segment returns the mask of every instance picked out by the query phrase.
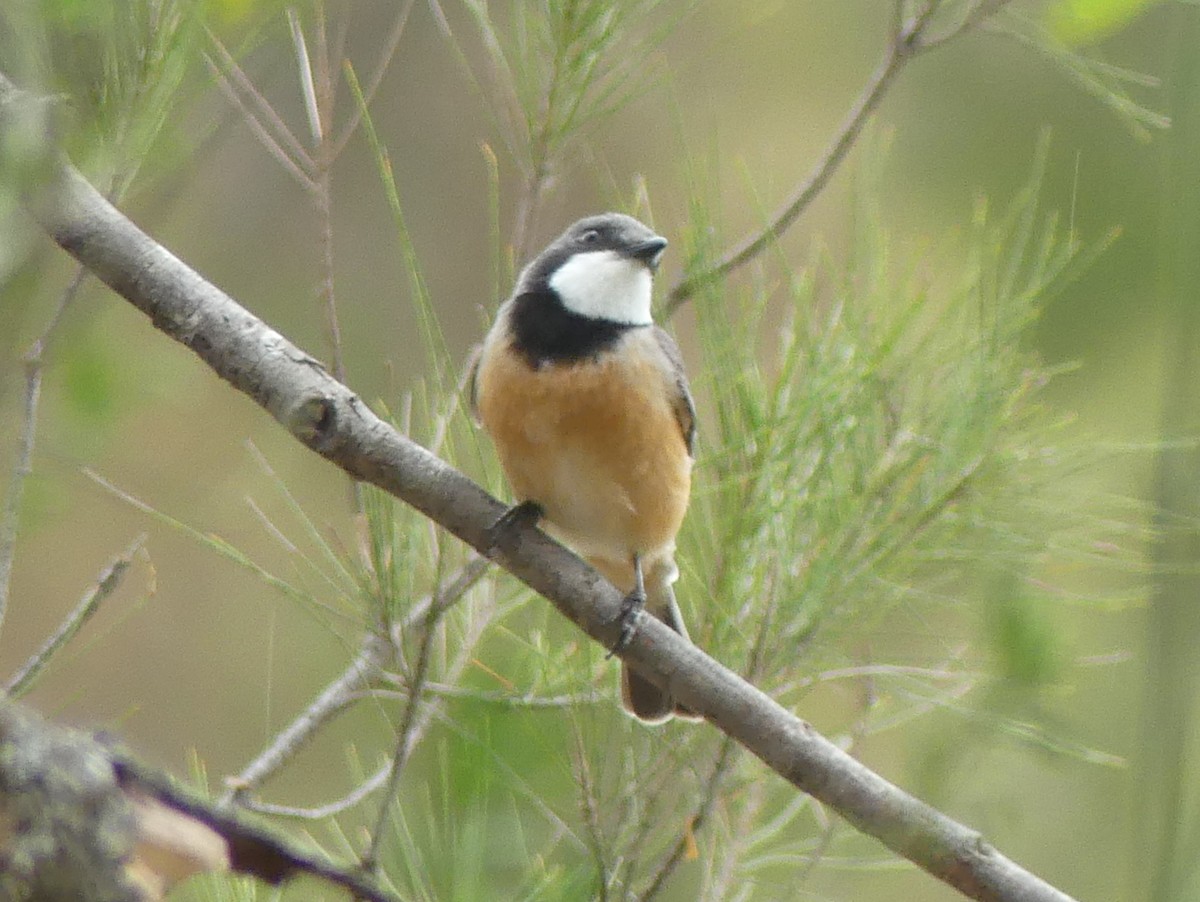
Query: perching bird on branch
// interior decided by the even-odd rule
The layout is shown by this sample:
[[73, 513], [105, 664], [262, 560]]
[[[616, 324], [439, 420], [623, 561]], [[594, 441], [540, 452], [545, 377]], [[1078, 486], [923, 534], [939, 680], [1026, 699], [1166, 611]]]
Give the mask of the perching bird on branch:
[[[472, 402], [477, 416], [495, 444], [501, 464], [518, 503], [504, 519], [540, 519], [550, 533], [579, 553], [626, 595], [618, 650], [631, 638], [643, 608], [687, 637], [671, 586], [679, 576], [674, 559], [675, 543], [689, 500], [695, 413], [678, 346], [651, 318], [652, 275], [668, 242], [633, 217], [607, 212], [576, 221], [521, 272], [511, 298], [500, 309], [479, 356], [472, 382]], [[625, 667], [621, 673], [625, 707], [641, 720], [658, 723], [690, 712], [654, 683]]]

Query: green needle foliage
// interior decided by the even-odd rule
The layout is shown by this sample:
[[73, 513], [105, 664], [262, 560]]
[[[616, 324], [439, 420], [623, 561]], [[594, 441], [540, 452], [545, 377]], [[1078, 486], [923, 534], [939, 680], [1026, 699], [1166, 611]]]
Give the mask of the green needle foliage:
[[[897, 602], [954, 593], [989, 569], [1029, 571], [1050, 533], [1064, 526], [1033, 507], [1061, 480], [1070, 461], [1056, 447], [1037, 394], [1050, 376], [1027, 350], [1023, 335], [1043, 303], [1073, 271], [1078, 248], [1036, 215], [1037, 179], [995, 223], [981, 204], [959, 273], [933, 281], [934, 260], [904, 260], [871, 209], [860, 220], [852, 257], [843, 268], [819, 261], [803, 272], [788, 266], [775, 284], [756, 284], [737, 294], [711, 289], [699, 300], [696, 318], [704, 348], [704, 394], [712, 408], [702, 448], [699, 535], [703, 556], [692, 570], [716, 607], [729, 615], [718, 642], [734, 641], [747, 664], [764, 651], [763, 673], [794, 666], [794, 653], [817, 632], [850, 620], [857, 632]], [[770, 621], [770, 649], [757, 650], [757, 626]]]
[[571, 140], [579, 138], [588, 126], [620, 109], [647, 82], [646, 59], [692, 4], [681, 4], [663, 14], [661, 0], [636, 0], [614, 3], [607, 0], [572, 0], [511, 4], [501, 13], [484, 0], [466, 0], [465, 6], [471, 16], [488, 60], [487, 70], [479, 71], [469, 61], [463, 45], [454, 44], [481, 93], [492, 100], [496, 123], [511, 156], [531, 183], [545, 179]]

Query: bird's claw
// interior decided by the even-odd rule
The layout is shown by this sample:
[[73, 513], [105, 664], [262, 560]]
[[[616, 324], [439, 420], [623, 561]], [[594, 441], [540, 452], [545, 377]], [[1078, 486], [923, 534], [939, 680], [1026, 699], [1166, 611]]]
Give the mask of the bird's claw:
[[639, 587], [630, 592], [623, 600], [617, 617], [621, 630], [617, 640], [606, 656], [607, 660], [622, 651], [627, 647], [636, 633], [640, 616], [645, 606], [646, 598], [644, 590]]
[[526, 526], [536, 526], [544, 515], [544, 510], [537, 502], [526, 500], [514, 505], [504, 512], [492, 525], [487, 528], [487, 541], [485, 556], [490, 557], [499, 549], [506, 538], [513, 530]]

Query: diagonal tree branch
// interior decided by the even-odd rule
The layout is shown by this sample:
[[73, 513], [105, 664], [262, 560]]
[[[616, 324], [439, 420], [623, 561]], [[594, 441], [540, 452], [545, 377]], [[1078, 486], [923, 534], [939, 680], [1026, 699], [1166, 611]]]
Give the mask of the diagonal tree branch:
[[[392, 428], [311, 357], [204, 279], [124, 217], [67, 163], [51, 163], [51, 181], [28, 206], [54, 240], [150, 319], [157, 329], [189, 348], [225, 380], [270, 412], [295, 438], [357, 479], [371, 482], [416, 508], [466, 543], [490, 557], [550, 601], [594, 640], [612, 648], [620, 633], [621, 593], [573, 554], [535, 528], [520, 528], [494, 548], [490, 528], [506, 508], [472, 481]], [[654, 618], [646, 618], [619, 656], [745, 747], [784, 778], [896, 852], [973, 899], [1061, 902], [1069, 897], [1011, 861], [974, 832], [890, 783], [819, 734], [816, 730]], [[0, 134], [7, 127], [3, 111], [19, 93], [0, 76]]]
[[222, 804], [245, 803], [249, 795], [298, 751], [321, 726], [358, 699], [362, 690], [369, 688], [395, 653], [391, 643], [371, 632], [365, 635], [362, 647], [345, 669], [322, 690], [314, 701], [270, 742], [268, 746], [236, 776], [227, 779], [227, 791], [221, 800]]

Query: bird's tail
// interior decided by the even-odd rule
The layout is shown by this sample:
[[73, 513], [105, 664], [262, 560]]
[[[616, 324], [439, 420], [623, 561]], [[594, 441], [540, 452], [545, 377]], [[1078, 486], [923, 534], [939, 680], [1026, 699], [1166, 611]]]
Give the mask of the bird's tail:
[[[681, 705], [665, 690], [622, 663], [622, 702], [627, 711], [640, 720], [649, 723], [662, 723], [676, 716], [696, 719], [697, 715], [685, 706]], [[670, 559], [645, 574], [646, 611], [661, 620], [686, 639], [689, 635], [676, 602], [672, 586], [679, 573]]]

